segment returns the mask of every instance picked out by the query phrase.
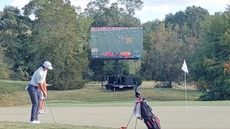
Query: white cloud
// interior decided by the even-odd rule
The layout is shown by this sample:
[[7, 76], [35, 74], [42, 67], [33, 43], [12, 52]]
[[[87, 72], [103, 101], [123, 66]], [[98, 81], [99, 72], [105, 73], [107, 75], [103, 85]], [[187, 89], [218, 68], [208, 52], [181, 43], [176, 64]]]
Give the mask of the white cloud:
[[12, 0], [12, 1], [11, 5], [19, 8], [20, 9], [26, 5], [28, 3], [29, 3], [30, 0]]
[[0, 11], [2, 11], [4, 7], [5, 8], [7, 5], [8, 7], [11, 3], [11, 1], [9, 0], [0, 0]]
[[141, 19], [142, 22], [151, 21], [154, 19], [160, 19], [160, 20], [164, 18], [165, 15], [163, 14], [168, 14], [166, 13], [170, 12], [170, 7], [167, 5], [154, 6], [150, 5], [146, 5], [146, 7], [145, 5], [143, 9], [142, 7], [142, 10], [137, 11], [135, 16]]
[[225, 11], [225, 10], [227, 6], [228, 5], [230, 4], [230, 0], [218, 0], [218, 2], [214, 0], [197, 0], [191, 4], [194, 4], [192, 5], [201, 6], [201, 7], [206, 9], [208, 10], [210, 14], [214, 14], [216, 12], [221, 12]]
[[144, 4], [147, 5], [162, 6], [162, 5], [175, 6], [185, 5], [188, 1], [195, 1], [193, 0], [143, 0]]
[[71, 0], [71, 4], [75, 6], [80, 6], [82, 8], [80, 9], [85, 9], [88, 2], [89, 4], [90, 0]]
[[151, 21], [156, 19], [163, 20], [167, 14], [172, 13], [174, 14], [179, 11], [183, 11], [187, 8], [185, 7], [196, 5], [194, 6], [199, 6], [203, 8], [208, 10], [210, 14], [214, 14], [216, 12], [223, 12], [227, 6], [228, 5], [230, 4], [230, 0], [217, 0], [219, 1], [213, 0], [143, 0], [144, 2], [144, 7], [140, 10], [137, 11], [135, 16], [139, 18], [140, 18], [142, 23], [144, 22]]
[[[87, 4], [91, 1], [93, 0], [71, 0], [71, 4], [77, 7], [80, 6], [83, 11], [87, 6]], [[118, 1], [116, 0], [110, 0], [110, 3]]]

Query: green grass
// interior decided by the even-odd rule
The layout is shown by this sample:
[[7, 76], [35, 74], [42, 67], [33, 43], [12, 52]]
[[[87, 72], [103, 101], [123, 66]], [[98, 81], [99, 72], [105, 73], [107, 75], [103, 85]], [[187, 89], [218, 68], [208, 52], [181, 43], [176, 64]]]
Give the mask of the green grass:
[[33, 125], [29, 123], [17, 122], [0, 122], [0, 129], [113, 129], [111, 128], [96, 127], [84, 126], [78, 126], [66, 124], [45, 124]]
[[[230, 106], [230, 101], [187, 101], [187, 106]], [[186, 102], [184, 101], [152, 101], [149, 103], [153, 106], [185, 106], [186, 104]]]
[[[114, 92], [112, 91], [108, 91], [104, 89], [99, 85], [101, 84], [95, 84], [89, 83], [88, 85], [83, 88], [78, 90], [56, 91], [49, 91], [48, 96], [49, 102], [56, 103], [91, 103], [124, 103], [128, 102], [129, 103], [134, 101], [134, 94], [133, 90], [119, 91]], [[0, 80], [0, 101], [1, 105], [0, 106], [10, 106], [30, 104], [30, 102], [28, 94], [26, 90], [25, 91], [25, 87], [28, 82], [18, 81], [10, 81]], [[142, 86], [141, 87], [141, 94], [149, 101], [183, 101], [185, 97], [184, 92], [184, 90], [176, 89], [166, 89], [154, 88], [150, 86], [146, 86], [144, 85]], [[187, 92], [189, 102], [190, 101], [197, 101], [201, 93], [195, 90], [188, 90]]]
[[29, 82], [19, 81], [2, 80], [0, 80], [0, 106], [11, 106], [22, 105], [28, 103], [28, 99], [27, 99], [28, 97], [26, 93], [25, 95], [25, 90], [26, 84]]
[[26, 84], [29, 82], [20, 81], [16, 81], [4, 80], [0, 80], [0, 94], [7, 94], [12, 93], [16, 91], [21, 91], [25, 90]]
[[[84, 88], [79, 90], [63, 91], [49, 91], [49, 97], [51, 100], [66, 101], [72, 101], [91, 102], [121, 102], [133, 101], [134, 97], [134, 93], [133, 90], [121, 91], [115, 91], [117, 92], [109, 91], [103, 89], [99, 86], [88, 86]], [[152, 101], [177, 101], [184, 100], [184, 90], [172, 89], [168, 89], [148, 88], [141, 88], [141, 93], [147, 100]], [[189, 90], [188, 93], [188, 100], [193, 101], [198, 99], [200, 95], [199, 91]]]
[[[91, 103], [87, 102], [71, 101], [52, 101], [52, 103], [50, 105], [57, 107], [106, 107], [104, 106], [114, 107], [119, 106], [117, 107], [124, 106], [131, 106], [131, 108], [134, 104], [134, 101], [130, 101], [126, 102], [125, 101], [119, 102], [97, 102]], [[230, 106], [230, 101], [187, 101], [187, 106]], [[154, 107], [157, 106], [185, 106], [186, 104], [186, 102], [184, 101], [148, 101], [149, 104]]]

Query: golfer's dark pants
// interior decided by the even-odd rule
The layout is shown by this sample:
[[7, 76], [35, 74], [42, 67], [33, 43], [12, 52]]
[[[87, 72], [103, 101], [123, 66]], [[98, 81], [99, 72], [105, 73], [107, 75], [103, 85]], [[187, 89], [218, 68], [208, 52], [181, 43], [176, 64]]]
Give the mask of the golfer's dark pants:
[[31, 100], [32, 105], [31, 114], [30, 121], [38, 120], [38, 116], [39, 106], [40, 98], [41, 94], [39, 89], [38, 88], [38, 87], [31, 85], [29, 85], [27, 90], [28, 90], [29, 95]]

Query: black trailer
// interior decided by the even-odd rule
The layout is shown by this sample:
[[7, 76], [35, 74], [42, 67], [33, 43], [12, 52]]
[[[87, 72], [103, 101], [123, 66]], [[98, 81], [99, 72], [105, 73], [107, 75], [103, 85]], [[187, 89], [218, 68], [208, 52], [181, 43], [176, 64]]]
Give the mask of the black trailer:
[[117, 76], [110, 76], [106, 77], [105, 83], [106, 81], [105, 85], [104, 85], [106, 89], [116, 90], [119, 89], [132, 89], [136, 87], [141, 85], [141, 79], [136, 77], [128, 76], [119, 76], [115, 75]]

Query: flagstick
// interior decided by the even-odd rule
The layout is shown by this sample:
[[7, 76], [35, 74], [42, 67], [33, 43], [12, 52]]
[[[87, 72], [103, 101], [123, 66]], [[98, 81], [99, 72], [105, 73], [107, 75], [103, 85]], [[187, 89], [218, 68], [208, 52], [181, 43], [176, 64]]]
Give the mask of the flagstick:
[[185, 59], [181, 69], [184, 71], [184, 75], [185, 89], [185, 97], [186, 109], [186, 113], [187, 111], [187, 92], [186, 79], [186, 73], [188, 73], [188, 70], [187, 65]]
[[186, 72], [184, 72], [184, 76], [185, 88], [185, 103], [186, 113], [187, 111], [187, 92], [186, 79]]

